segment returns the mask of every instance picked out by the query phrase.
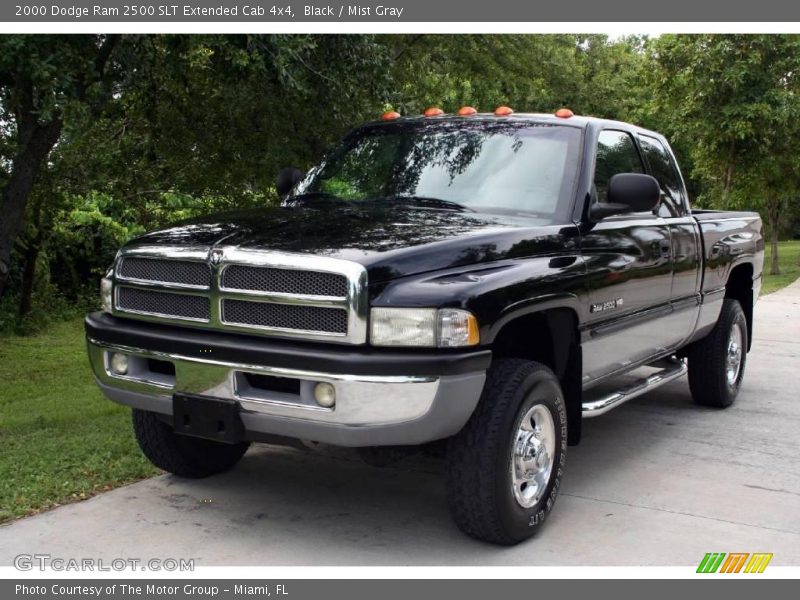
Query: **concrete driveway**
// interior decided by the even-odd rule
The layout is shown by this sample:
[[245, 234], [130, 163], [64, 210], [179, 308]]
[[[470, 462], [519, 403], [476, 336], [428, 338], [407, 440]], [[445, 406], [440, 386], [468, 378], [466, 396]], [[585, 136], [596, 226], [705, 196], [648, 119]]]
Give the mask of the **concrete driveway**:
[[198, 566], [249, 565], [697, 565], [706, 552], [773, 552], [772, 565], [800, 565], [800, 285], [799, 281], [785, 290], [762, 298], [757, 306], [754, 349], [749, 356], [743, 392], [733, 408], [722, 411], [693, 406], [686, 381], [681, 379], [586, 424], [583, 444], [570, 449], [562, 494], [546, 526], [533, 540], [513, 548], [498, 548], [466, 538], [450, 522], [446, 508], [441, 464], [433, 459], [414, 458], [382, 470], [366, 466], [348, 451], [300, 451], [261, 446], [252, 449], [234, 472], [200, 481], [186, 481], [165, 475], [112, 491], [94, 498], [0, 527], [0, 564], [7, 565], [20, 553], [46, 553], [63, 558], [78, 557], [194, 558]]

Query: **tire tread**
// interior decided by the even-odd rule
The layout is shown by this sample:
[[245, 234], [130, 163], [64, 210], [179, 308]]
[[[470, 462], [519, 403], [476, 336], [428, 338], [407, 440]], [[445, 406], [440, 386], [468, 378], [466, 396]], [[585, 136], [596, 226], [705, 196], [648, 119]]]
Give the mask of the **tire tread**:
[[249, 447], [249, 442], [230, 445], [217, 442], [184, 436], [175, 433], [170, 425], [161, 420], [155, 413], [133, 409], [132, 418], [134, 431], [140, 448], [147, 458], [157, 467], [180, 477], [189, 478], [202, 478], [228, 470], [238, 462]]
[[509, 534], [504, 526], [498, 508], [499, 504], [495, 484], [498, 453], [503, 452], [506, 441], [500, 432], [518, 389], [529, 376], [538, 371], [544, 371], [554, 378], [551, 370], [543, 364], [521, 359], [496, 359], [489, 371], [481, 399], [474, 413], [463, 429], [449, 441], [447, 452], [447, 475], [448, 503], [451, 514], [458, 527], [469, 536], [500, 545], [514, 545], [522, 540]]
[[[689, 360], [688, 379], [693, 401], [699, 405], [718, 408], [725, 408], [731, 405], [735, 399], [736, 394], [731, 395], [726, 381], [724, 368], [727, 349], [728, 336], [733, 322], [740, 316], [744, 317], [739, 301], [729, 298], [724, 301], [717, 323], [709, 334], [691, 345], [687, 354]], [[746, 359], [746, 338], [741, 367], [740, 382], [744, 371]]]

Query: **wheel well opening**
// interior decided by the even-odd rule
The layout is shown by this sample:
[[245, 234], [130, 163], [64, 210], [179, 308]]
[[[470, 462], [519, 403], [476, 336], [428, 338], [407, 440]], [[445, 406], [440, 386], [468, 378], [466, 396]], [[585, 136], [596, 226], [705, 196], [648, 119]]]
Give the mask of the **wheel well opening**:
[[731, 272], [726, 285], [725, 297], [738, 300], [745, 314], [748, 332], [748, 352], [752, 346], [753, 333], [753, 266], [749, 264], [742, 264], [735, 267]]
[[519, 358], [539, 362], [548, 366], [558, 375], [553, 348], [553, 338], [547, 317], [543, 312], [520, 317], [506, 324], [496, 336], [492, 345], [493, 356], [504, 358]]
[[547, 366], [553, 371], [560, 381], [566, 404], [568, 421], [568, 441], [571, 446], [577, 444], [580, 438], [582, 390], [582, 360], [577, 315], [570, 309], [553, 309], [521, 316], [505, 324], [495, 337], [492, 343], [493, 356], [499, 358], [519, 358], [538, 362]]

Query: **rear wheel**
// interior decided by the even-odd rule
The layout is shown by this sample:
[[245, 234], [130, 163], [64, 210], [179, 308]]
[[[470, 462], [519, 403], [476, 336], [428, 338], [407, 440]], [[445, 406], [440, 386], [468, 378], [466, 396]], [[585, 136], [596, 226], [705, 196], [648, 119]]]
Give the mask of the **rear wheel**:
[[688, 373], [690, 388], [694, 402], [700, 405], [722, 408], [732, 405], [738, 395], [744, 375], [748, 341], [747, 320], [738, 300], [725, 299], [717, 324], [708, 335], [691, 346], [688, 353], [689, 369]]
[[249, 442], [234, 444], [228, 444], [176, 434], [171, 426], [165, 422], [156, 413], [133, 409], [133, 425], [136, 438], [143, 453], [155, 466], [181, 477], [190, 478], [202, 478], [226, 471], [236, 465], [249, 447]]
[[539, 363], [517, 359], [497, 359], [489, 372], [480, 403], [464, 429], [449, 440], [447, 451], [447, 476], [448, 500], [452, 516], [461, 530], [472, 537], [497, 544], [512, 545], [527, 539], [541, 526], [554, 504], [565, 464], [567, 441], [567, 422], [565, 405], [559, 382], [550, 369]]

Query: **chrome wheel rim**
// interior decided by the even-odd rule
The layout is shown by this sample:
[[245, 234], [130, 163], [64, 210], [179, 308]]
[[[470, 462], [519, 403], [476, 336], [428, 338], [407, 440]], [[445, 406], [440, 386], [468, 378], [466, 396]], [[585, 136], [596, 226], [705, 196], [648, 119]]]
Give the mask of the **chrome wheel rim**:
[[545, 492], [553, 470], [556, 437], [554, 420], [549, 409], [544, 404], [533, 404], [519, 421], [512, 441], [510, 470], [512, 490], [516, 501], [522, 508], [529, 508], [537, 504]]
[[725, 368], [726, 366], [726, 379], [729, 386], [734, 386], [736, 383], [740, 374], [743, 354], [743, 348], [744, 338], [741, 323], [737, 321], [732, 324], [727, 346]]

